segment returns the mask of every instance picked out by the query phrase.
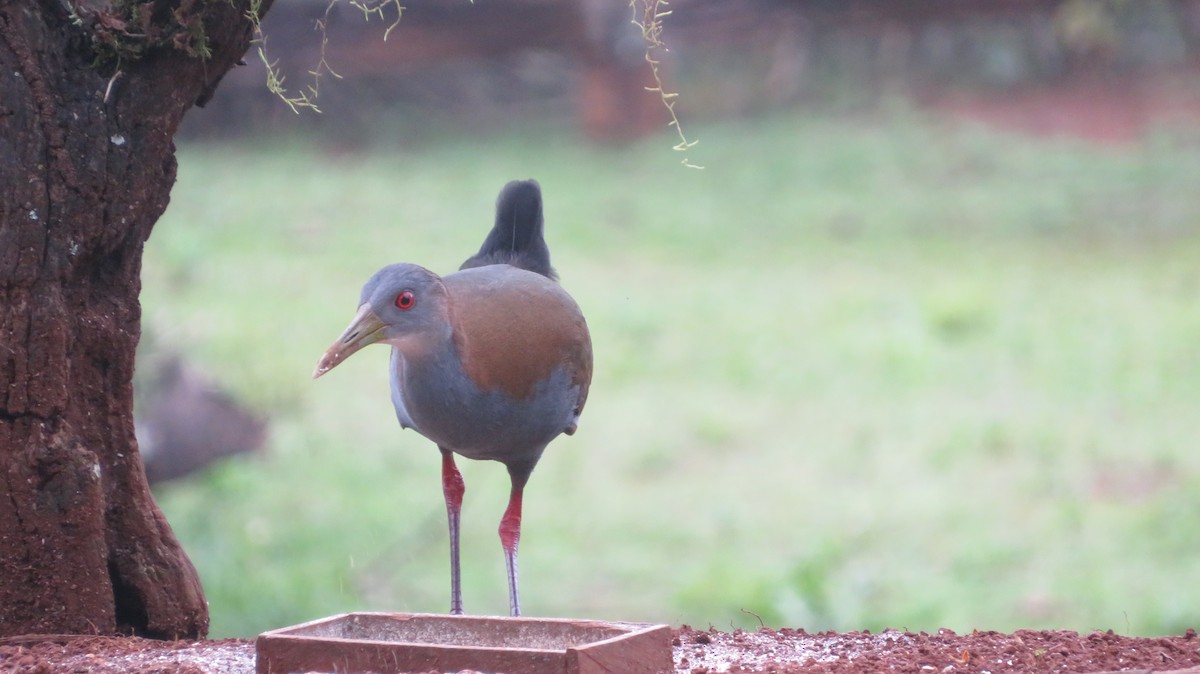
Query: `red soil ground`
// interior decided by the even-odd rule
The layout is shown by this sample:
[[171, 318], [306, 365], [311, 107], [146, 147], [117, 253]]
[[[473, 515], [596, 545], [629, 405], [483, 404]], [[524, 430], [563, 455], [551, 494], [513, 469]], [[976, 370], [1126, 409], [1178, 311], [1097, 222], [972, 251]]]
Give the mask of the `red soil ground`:
[[[916, 674], [1097, 673], [1124, 672], [1200, 674], [1200, 640], [1193, 629], [1177, 637], [1135, 638], [1100, 632], [1085, 635], [1069, 631], [977, 632], [960, 636], [944, 629], [934, 634], [886, 631], [878, 634], [856, 632], [811, 634], [791, 629], [744, 632], [699, 631], [685, 626], [675, 631], [674, 656], [676, 674], [774, 672], [782, 674], [857, 674], [869, 672], [904, 672]], [[252, 674], [255, 670], [254, 643], [250, 640], [162, 642], [136, 638], [90, 637], [30, 637], [0, 640], [0, 672], [27, 674]]]
[[1065, 82], [1000, 92], [930, 94], [924, 97], [930, 108], [951, 119], [975, 122], [1028, 135], [1044, 137], [1071, 137], [1107, 145], [1123, 145], [1135, 142], [1154, 130], [1179, 131], [1193, 136], [1200, 131], [1200, 63], [1160, 72], [1081, 76]]

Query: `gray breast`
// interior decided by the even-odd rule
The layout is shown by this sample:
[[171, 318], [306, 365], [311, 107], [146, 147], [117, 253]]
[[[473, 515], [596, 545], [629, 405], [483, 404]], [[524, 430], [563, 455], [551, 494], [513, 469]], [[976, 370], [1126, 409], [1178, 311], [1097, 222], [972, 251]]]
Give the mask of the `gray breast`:
[[404, 360], [397, 349], [392, 348], [391, 355], [391, 375], [390, 379], [391, 397], [399, 423], [404, 429], [415, 428], [415, 425], [406, 407], [404, 391], [402, 387]]
[[394, 355], [394, 371], [393, 395], [398, 417], [429, 439], [468, 458], [507, 462], [536, 460], [549, 442], [576, 423], [575, 406], [580, 391], [564, 368], [559, 368], [537, 386], [531, 395], [522, 400], [515, 400], [501, 391], [480, 391], [462, 372], [461, 368], [451, 366], [445, 359], [452, 355], [443, 353], [427, 362], [405, 362]]

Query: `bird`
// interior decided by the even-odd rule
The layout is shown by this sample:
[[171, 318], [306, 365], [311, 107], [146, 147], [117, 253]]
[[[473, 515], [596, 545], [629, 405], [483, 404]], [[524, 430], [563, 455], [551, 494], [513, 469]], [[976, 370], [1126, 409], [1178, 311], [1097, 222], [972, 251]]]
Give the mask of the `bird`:
[[458, 271], [442, 276], [414, 263], [395, 263], [380, 269], [363, 285], [355, 318], [319, 359], [313, 378], [319, 378], [365, 346], [378, 342], [391, 346], [390, 371], [391, 398], [400, 427], [413, 430], [434, 443], [441, 453], [443, 494], [448, 518], [451, 571], [451, 614], [463, 615], [459, 545], [461, 507], [465, 485], [454, 456], [502, 462], [512, 482], [508, 502], [498, 529], [505, 559], [511, 616], [521, 615], [518, 587], [518, 552], [524, 487], [548, 444], [561, 434], [574, 435], [588, 395], [594, 361], [590, 333], [580, 306], [558, 283], [545, 240], [541, 187], [535, 179], [508, 182], [497, 197], [495, 222], [478, 252], [463, 263]]

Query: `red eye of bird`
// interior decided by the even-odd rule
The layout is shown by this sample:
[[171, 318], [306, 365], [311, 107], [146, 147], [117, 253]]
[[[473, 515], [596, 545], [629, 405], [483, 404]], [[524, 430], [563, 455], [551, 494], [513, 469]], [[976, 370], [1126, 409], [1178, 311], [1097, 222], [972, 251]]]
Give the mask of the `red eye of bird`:
[[395, 300], [395, 306], [402, 310], [407, 310], [412, 308], [415, 303], [415, 299], [413, 293], [407, 290], [398, 294]]

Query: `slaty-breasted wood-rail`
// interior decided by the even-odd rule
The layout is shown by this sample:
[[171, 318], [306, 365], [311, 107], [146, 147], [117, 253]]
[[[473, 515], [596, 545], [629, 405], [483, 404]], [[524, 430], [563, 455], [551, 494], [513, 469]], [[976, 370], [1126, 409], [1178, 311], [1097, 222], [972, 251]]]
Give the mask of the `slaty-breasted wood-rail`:
[[401, 427], [413, 429], [436, 444], [441, 452], [443, 489], [448, 514], [451, 557], [451, 613], [462, 614], [459, 551], [459, 524], [464, 485], [453, 455], [504, 463], [511, 478], [511, 494], [498, 529], [506, 561], [511, 615], [520, 615], [517, 560], [523, 488], [548, 444], [560, 434], [574, 434], [588, 394], [592, 370], [592, 348], [587, 324], [576, 302], [558, 285], [543, 236], [542, 197], [537, 181], [510, 181], [499, 194], [495, 223], [478, 253], [467, 260], [457, 272], [441, 276], [413, 263], [392, 264], [380, 270], [363, 286], [356, 317], [320, 359], [313, 377], [319, 377], [363, 347], [377, 342], [391, 345], [391, 397]]

